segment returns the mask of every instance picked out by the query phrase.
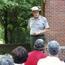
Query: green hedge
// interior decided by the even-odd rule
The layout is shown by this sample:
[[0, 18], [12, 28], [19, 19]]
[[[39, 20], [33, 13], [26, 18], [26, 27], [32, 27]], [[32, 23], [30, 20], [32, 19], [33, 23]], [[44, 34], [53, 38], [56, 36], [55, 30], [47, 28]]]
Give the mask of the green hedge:
[[0, 55], [3, 54], [7, 53], [11, 53], [11, 51], [15, 48], [19, 46], [23, 46], [28, 50], [26, 51], [31, 51], [31, 49], [30, 44], [0, 44]]
[[28, 20], [31, 16], [31, 7], [34, 6], [41, 6], [41, 0], [0, 0], [0, 20], [1, 24], [4, 26], [4, 34], [6, 45], [8, 43], [12, 44], [21, 43], [22, 40], [22, 43], [26, 43], [24, 44], [29, 43], [29, 33], [27, 29]]

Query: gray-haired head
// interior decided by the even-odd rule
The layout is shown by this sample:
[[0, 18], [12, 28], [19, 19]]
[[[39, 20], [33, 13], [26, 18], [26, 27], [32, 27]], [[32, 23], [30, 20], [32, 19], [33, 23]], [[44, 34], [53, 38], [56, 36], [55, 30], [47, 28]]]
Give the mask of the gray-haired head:
[[14, 63], [13, 58], [6, 55], [4, 56], [0, 59], [0, 65], [14, 65]]
[[37, 50], [43, 50], [45, 43], [43, 39], [37, 39], [34, 44], [34, 49]]
[[50, 54], [54, 56], [58, 54], [60, 47], [59, 43], [57, 41], [53, 40], [49, 42], [48, 43], [48, 50]]

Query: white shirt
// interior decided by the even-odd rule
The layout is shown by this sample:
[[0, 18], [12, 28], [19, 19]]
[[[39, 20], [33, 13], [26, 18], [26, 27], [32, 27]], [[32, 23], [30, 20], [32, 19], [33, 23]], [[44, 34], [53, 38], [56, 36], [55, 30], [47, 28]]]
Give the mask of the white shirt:
[[39, 60], [37, 65], [65, 65], [65, 64], [62, 60], [61, 62], [60, 59], [56, 57], [53, 57], [49, 56], [44, 59], [41, 59]]
[[44, 28], [49, 28], [49, 25], [46, 18], [40, 15], [36, 20], [34, 17], [30, 18], [28, 24], [28, 28], [30, 28], [30, 35], [33, 35], [34, 32], [40, 31], [46, 29]]
[[15, 64], [13, 65], [24, 65], [24, 63], [20, 64], [13, 63]]

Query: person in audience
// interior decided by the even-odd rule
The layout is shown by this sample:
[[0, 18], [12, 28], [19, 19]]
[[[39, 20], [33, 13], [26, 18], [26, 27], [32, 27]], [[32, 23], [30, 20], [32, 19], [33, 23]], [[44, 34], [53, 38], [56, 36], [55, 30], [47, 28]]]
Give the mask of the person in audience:
[[14, 60], [15, 65], [24, 65], [24, 63], [27, 59], [28, 55], [28, 52], [27, 51], [24, 47], [20, 46], [16, 48], [12, 51], [12, 55]]
[[14, 65], [14, 62], [12, 56], [8, 55], [2, 55], [4, 56], [0, 58], [0, 65]]
[[42, 58], [46, 58], [47, 56], [47, 55], [44, 51], [45, 43], [43, 39], [37, 39], [34, 44], [34, 50], [29, 53], [27, 60], [25, 63], [25, 65], [37, 65], [38, 60]]
[[65, 65], [63, 61], [62, 61], [58, 58], [58, 54], [60, 50], [60, 46], [58, 42], [54, 40], [53, 40], [49, 42], [48, 43], [48, 48], [49, 56], [47, 56], [44, 60], [44, 58], [39, 60], [37, 65]]

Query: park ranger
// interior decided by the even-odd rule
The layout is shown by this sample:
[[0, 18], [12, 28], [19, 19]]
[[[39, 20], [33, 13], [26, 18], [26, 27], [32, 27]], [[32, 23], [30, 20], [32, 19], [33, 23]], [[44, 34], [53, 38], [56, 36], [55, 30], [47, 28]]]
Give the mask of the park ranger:
[[34, 44], [37, 39], [41, 39], [45, 40], [45, 38], [44, 33], [48, 31], [49, 27], [47, 20], [47, 19], [39, 14], [40, 9], [36, 6], [35, 6], [31, 8], [33, 17], [32, 17], [29, 19], [27, 28], [30, 30], [30, 38], [31, 44]]

